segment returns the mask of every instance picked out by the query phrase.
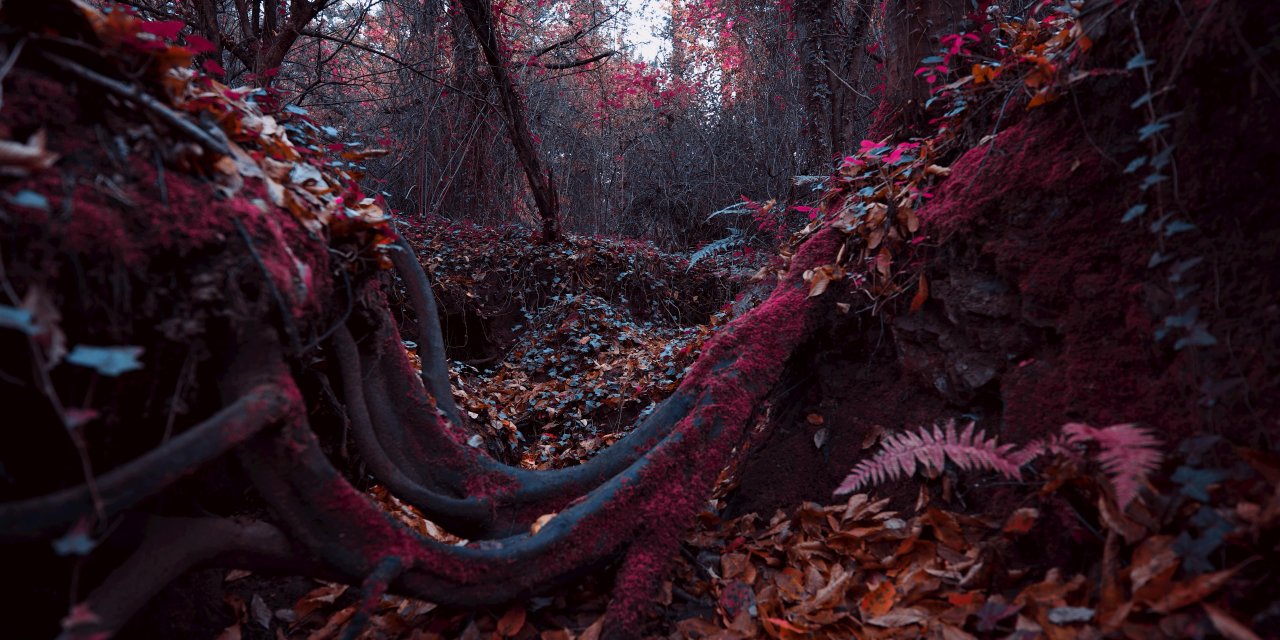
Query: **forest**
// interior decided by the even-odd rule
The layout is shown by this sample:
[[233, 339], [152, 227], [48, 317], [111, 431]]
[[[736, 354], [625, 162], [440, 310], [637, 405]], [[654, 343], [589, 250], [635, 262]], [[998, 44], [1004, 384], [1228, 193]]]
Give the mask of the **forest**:
[[1280, 41], [1280, 3], [1259, 0], [10, 0], [0, 3], [0, 576], [0, 638], [374, 639], [908, 639], [1280, 638]]

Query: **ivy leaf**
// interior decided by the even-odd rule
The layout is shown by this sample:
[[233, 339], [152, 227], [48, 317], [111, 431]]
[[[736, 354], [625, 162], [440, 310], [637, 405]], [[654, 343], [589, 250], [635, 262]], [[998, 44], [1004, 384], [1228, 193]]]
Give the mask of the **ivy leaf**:
[[77, 345], [66, 358], [69, 363], [94, 369], [99, 373], [106, 376], [115, 377], [127, 372], [142, 369], [142, 365], [139, 359], [143, 352], [143, 348], [135, 346], [101, 347]]
[[1183, 221], [1173, 221], [1166, 226], [1164, 230], [1165, 236], [1172, 236], [1178, 233], [1180, 233], [1193, 230], [1197, 228], [1194, 224]]
[[60, 538], [53, 540], [52, 545], [56, 554], [60, 556], [67, 556], [71, 555], [80, 556], [88, 555], [98, 544], [89, 535], [91, 528], [88, 518], [81, 518], [67, 534]]
[[1129, 174], [1133, 173], [1147, 163], [1147, 156], [1143, 155], [1131, 161], [1124, 170], [1124, 173]]
[[1168, 179], [1168, 176], [1162, 174], [1155, 173], [1147, 175], [1140, 185], [1140, 189], [1144, 190], [1144, 191], [1155, 185]]
[[1171, 145], [1166, 147], [1151, 159], [1151, 166], [1157, 170], [1161, 169], [1170, 163], [1174, 146]]
[[1189, 335], [1176, 341], [1174, 347], [1175, 350], [1180, 350], [1188, 346], [1199, 347], [1203, 347], [1212, 346], [1218, 344], [1217, 339], [1205, 329], [1202, 324], [1193, 327]]
[[0, 305], [0, 327], [4, 328], [15, 329], [29, 335], [33, 336], [39, 334], [39, 327], [35, 324], [33, 314], [26, 309], [4, 305]]
[[22, 190], [13, 195], [5, 194], [5, 199], [12, 205], [44, 211], [50, 211], [51, 207], [47, 198], [43, 195], [37, 192], [30, 190]]
[[1129, 60], [1126, 64], [1126, 70], [1131, 70], [1144, 68], [1154, 64], [1155, 61], [1149, 58], [1143, 53], [1140, 52]]
[[1198, 319], [1199, 307], [1192, 307], [1183, 313], [1176, 316], [1169, 316], [1164, 319], [1164, 326], [1171, 328], [1186, 328], [1188, 329], [1194, 325]]
[[1129, 223], [1136, 219], [1146, 212], [1147, 208], [1147, 204], [1136, 204], [1126, 211], [1121, 220], [1122, 223]]
[[1203, 257], [1195, 257], [1189, 259], [1180, 261], [1174, 264], [1170, 269], [1169, 282], [1180, 282], [1185, 273], [1196, 266], [1203, 261]]
[[1157, 134], [1169, 128], [1171, 126], [1166, 122], [1157, 122], [1146, 125], [1139, 129], [1139, 141], [1144, 141]]
[[1130, 109], [1136, 109], [1149, 103], [1150, 103], [1153, 98], [1153, 94], [1149, 92], [1144, 94], [1130, 104]]

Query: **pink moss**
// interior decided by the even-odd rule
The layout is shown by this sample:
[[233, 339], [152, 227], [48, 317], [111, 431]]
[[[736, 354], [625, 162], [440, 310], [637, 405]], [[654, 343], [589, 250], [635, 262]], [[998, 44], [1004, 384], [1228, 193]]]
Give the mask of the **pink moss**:
[[[1108, 169], [1102, 168], [1097, 153], [1079, 148], [1079, 133], [1061, 124], [1037, 118], [1028, 118], [998, 134], [990, 144], [977, 146], [967, 151], [951, 165], [951, 176], [936, 190], [935, 197], [918, 214], [937, 234], [944, 237], [962, 230], [971, 232], [974, 224], [981, 224], [983, 216], [1002, 213], [1034, 217], [1073, 215], [1073, 211], [1052, 211], [1047, 196], [1073, 190], [1075, 186], [1100, 179]], [[1022, 194], [1018, 199], [1009, 198], [1011, 192]]]

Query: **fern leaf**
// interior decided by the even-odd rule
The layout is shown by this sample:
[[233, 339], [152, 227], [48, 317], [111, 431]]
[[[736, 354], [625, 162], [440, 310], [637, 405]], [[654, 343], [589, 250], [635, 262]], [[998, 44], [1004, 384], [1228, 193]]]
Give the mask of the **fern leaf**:
[[712, 242], [703, 247], [690, 256], [688, 268], [691, 269], [699, 261], [709, 256], [741, 245], [745, 243], [745, 235], [737, 229], [732, 229], [731, 235], [726, 237]]
[[1070, 423], [1063, 426], [1062, 430], [1070, 443], [1082, 444], [1091, 440], [1101, 447], [1097, 460], [1111, 482], [1116, 494], [1117, 502], [1122, 510], [1136, 497], [1141, 486], [1146, 483], [1148, 476], [1158, 470], [1163, 460], [1163, 455], [1159, 449], [1160, 441], [1150, 430], [1130, 424], [1119, 424], [1098, 429], [1082, 423]]
[[1048, 454], [1056, 454], [1078, 462], [1082, 460], [1077, 450], [1072, 448], [1061, 434], [1044, 439], [1039, 439], [1029, 442], [1021, 449], [1012, 453], [1009, 459], [1019, 467], [1025, 466], [1035, 459]]
[[860, 462], [835, 491], [836, 495], [851, 493], [859, 489], [914, 474], [920, 464], [933, 471], [942, 471], [947, 458], [963, 470], [992, 470], [1012, 479], [1021, 479], [1019, 466], [1011, 460], [1012, 445], [999, 445], [995, 437], [988, 438], [982, 430], [975, 430], [973, 422], [968, 423], [961, 432], [957, 433], [954, 420], [941, 427], [922, 427], [915, 431], [906, 431], [886, 436], [883, 441], [881, 451], [869, 459]]
[[705, 219], [709, 221], [721, 215], [740, 215], [752, 212], [748, 207], [746, 202], [736, 202], [712, 213]]

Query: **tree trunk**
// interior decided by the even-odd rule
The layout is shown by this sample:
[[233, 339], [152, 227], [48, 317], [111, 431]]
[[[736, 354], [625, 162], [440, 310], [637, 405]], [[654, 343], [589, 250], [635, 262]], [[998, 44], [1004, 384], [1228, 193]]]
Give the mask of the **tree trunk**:
[[458, 4], [464, 11], [480, 45], [492, 74], [514, 150], [525, 172], [542, 224], [542, 241], [553, 242], [560, 239], [559, 202], [553, 178], [543, 167], [531, 132], [529, 128], [523, 102], [506, 67], [493, 24], [491, 8], [486, 0], [458, 0]]

